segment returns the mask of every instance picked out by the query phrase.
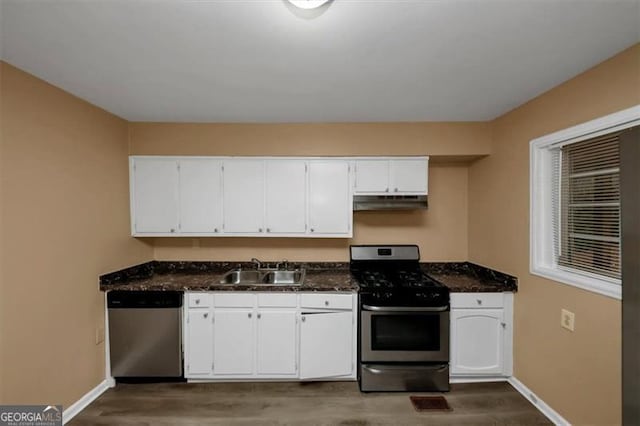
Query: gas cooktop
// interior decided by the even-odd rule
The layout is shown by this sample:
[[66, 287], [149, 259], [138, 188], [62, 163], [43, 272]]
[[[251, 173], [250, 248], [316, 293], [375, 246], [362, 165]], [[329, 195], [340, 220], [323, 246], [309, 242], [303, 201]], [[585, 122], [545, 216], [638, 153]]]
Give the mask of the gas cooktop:
[[419, 251], [417, 246], [409, 245], [401, 246], [351, 246], [351, 273], [360, 286], [361, 304], [366, 304], [371, 306], [388, 307], [394, 306], [403, 307], [436, 307], [449, 306], [449, 289], [420, 270], [419, 262]]

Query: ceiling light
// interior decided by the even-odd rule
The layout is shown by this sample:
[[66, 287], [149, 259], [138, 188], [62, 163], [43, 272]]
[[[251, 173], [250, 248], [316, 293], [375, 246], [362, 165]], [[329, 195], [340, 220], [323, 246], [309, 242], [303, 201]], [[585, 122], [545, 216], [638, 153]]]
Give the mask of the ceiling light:
[[319, 7], [328, 2], [330, 1], [328, 0], [288, 0], [290, 3], [299, 8], [304, 9], [314, 9]]

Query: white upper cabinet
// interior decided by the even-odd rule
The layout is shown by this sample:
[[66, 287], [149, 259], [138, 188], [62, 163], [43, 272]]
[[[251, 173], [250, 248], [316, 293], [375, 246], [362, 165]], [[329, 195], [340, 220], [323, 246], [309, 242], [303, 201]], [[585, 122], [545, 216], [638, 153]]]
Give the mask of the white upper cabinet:
[[316, 234], [333, 234], [345, 236], [352, 236], [352, 195], [350, 189], [350, 170], [348, 161], [331, 160], [333, 161], [309, 161], [309, 231], [312, 235]]
[[184, 233], [210, 233], [215, 234], [221, 232], [222, 228], [222, 161], [214, 159], [198, 158], [194, 159], [179, 159], [179, 181], [180, 231]]
[[390, 161], [390, 192], [395, 193], [415, 193], [426, 194], [428, 189], [428, 159], [397, 159]]
[[228, 233], [238, 233], [259, 234], [264, 231], [265, 164], [264, 160], [255, 160], [233, 159], [224, 161], [223, 178], [224, 231]]
[[265, 231], [269, 234], [293, 233], [297, 234], [306, 233], [306, 180], [307, 166], [305, 160], [268, 160], [266, 164], [265, 226]]
[[353, 195], [427, 195], [428, 157], [333, 158], [245, 157], [195, 157], [131, 156], [130, 163], [131, 228], [133, 236], [246, 236], [350, 238], [353, 234]]
[[389, 192], [389, 161], [380, 159], [381, 160], [357, 160], [355, 164], [355, 188], [356, 192], [367, 192], [384, 193]]
[[178, 162], [171, 158], [135, 158], [130, 161], [130, 181], [132, 220], [132, 231], [133, 235], [156, 234], [172, 234], [178, 232], [179, 219], [178, 214]]
[[428, 157], [404, 157], [406, 158], [380, 159], [360, 159], [355, 161], [355, 194], [419, 195], [426, 195], [428, 191]]

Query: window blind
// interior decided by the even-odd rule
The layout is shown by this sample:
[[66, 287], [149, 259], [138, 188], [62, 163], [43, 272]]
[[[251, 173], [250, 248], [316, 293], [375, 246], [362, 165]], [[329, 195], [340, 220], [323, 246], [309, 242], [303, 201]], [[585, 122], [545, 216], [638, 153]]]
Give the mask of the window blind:
[[560, 148], [555, 148], [552, 153], [552, 219], [554, 254], [558, 265], [572, 270], [616, 279], [620, 279], [620, 221], [619, 138], [620, 131], [591, 139], [565, 145]]

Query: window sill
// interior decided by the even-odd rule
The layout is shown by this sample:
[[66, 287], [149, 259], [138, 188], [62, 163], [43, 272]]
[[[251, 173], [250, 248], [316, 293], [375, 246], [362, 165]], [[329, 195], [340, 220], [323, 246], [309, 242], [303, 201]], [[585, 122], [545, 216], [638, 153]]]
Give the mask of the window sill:
[[604, 280], [583, 275], [555, 268], [536, 266], [532, 266], [530, 270], [531, 274], [569, 285], [619, 300], [622, 299], [621, 285]]

